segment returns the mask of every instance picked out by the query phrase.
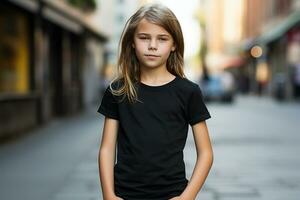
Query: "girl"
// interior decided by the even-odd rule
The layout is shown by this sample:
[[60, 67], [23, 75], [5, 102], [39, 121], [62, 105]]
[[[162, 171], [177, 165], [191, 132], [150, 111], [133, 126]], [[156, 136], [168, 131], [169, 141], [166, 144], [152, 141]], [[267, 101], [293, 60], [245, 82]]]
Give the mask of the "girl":
[[[184, 42], [180, 25], [174, 14], [166, 7], [156, 4], [142, 6], [128, 21], [123, 32], [120, 43], [120, 52], [118, 64], [119, 68], [119, 75], [106, 90], [98, 111], [105, 116], [102, 140], [99, 152], [99, 173], [104, 200], [124, 199], [129, 200], [161, 200], [174, 199], [190, 200], [195, 199], [198, 192], [201, 188], [208, 174], [213, 162], [213, 153], [205, 120], [211, 117], [203, 102], [200, 88], [194, 83], [185, 78], [183, 71]], [[188, 125], [191, 125], [195, 141], [197, 153], [197, 160], [190, 182], [185, 178], [185, 165], [183, 159], [183, 153], [188, 131]], [[115, 152], [117, 156], [117, 162], [115, 162]]]

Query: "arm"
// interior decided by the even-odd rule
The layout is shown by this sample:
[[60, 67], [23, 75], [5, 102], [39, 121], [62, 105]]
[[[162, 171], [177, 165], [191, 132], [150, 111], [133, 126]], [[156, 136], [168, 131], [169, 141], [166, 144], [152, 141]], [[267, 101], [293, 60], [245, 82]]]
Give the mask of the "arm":
[[209, 133], [205, 121], [196, 124], [192, 126], [193, 133], [196, 147], [197, 154], [197, 158], [196, 162], [191, 179], [190, 180], [187, 187], [185, 188], [184, 192], [180, 195], [179, 199], [188, 200], [194, 200], [202, 187], [207, 177], [213, 162], [213, 152], [209, 136]]
[[98, 158], [100, 181], [102, 189], [103, 197], [104, 200], [111, 199], [117, 199], [117, 198], [114, 192], [114, 170], [113, 172], [115, 162], [116, 142], [117, 139], [118, 121], [110, 118], [105, 117], [103, 129], [101, 145], [100, 146]]

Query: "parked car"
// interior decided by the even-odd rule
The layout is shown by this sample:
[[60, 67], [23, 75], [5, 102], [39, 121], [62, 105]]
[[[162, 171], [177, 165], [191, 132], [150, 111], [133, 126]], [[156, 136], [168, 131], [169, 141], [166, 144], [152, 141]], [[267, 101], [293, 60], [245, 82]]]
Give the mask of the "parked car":
[[234, 101], [235, 90], [234, 81], [233, 75], [230, 73], [225, 71], [221, 73], [209, 75], [208, 78], [200, 80], [200, 87], [202, 91], [203, 95], [205, 101], [218, 101], [230, 103]]

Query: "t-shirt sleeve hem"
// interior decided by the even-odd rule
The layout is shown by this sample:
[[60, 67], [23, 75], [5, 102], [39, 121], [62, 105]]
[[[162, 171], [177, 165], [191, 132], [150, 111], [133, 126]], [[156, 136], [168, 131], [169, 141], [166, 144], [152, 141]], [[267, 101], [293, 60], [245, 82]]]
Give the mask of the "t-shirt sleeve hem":
[[202, 121], [204, 121], [212, 117], [211, 116], [208, 112], [207, 114], [196, 116], [198, 117], [195, 117], [189, 121], [189, 123], [191, 126], [196, 124]]
[[114, 119], [118, 120], [118, 116], [113, 113], [110, 112], [105, 109], [104, 107], [100, 106], [97, 112], [104, 115], [104, 116]]

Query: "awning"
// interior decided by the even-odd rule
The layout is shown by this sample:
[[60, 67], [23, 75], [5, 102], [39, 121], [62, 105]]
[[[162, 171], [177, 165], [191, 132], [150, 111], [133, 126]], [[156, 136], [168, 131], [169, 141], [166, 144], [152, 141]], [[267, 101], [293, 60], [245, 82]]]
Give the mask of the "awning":
[[37, 13], [38, 11], [39, 6], [37, 0], [24, 0], [26, 1], [22, 0], [8, 0], [11, 2], [23, 8], [24, 9], [29, 11], [33, 13]]
[[254, 45], [255, 47], [256, 42], [255, 44], [256, 41], [255, 38], [250, 38], [246, 39], [241, 42], [240, 49], [243, 51], [249, 51]]
[[300, 23], [300, 13], [299, 11], [291, 14], [279, 24], [273, 28], [268, 31], [264, 33], [260, 36], [258, 37], [255, 43], [260, 44], [266, 45], [281, 38], [282, 36], [292, 28], [298, 24]]
[[102, 41], [107, 41], [108, 37], [103, 31], [99, 30], [99, 27], [92, 24], [85, 18], [84, 14], [77, 10], [60, 0], [40, 0], [40, 2], [37, 0], [8, 0], [11, 2], [35, 14], [40, 10], [40, 3], [44, 3], [41, 12], [42, 16], [46, 19], [71, 32], [78, 34], [82, 34], [86, 32], [90, 33], [97, 38]]
[[43, 11], [42, 9], [42, 14], [44, 18], [52, 22], [53, 23], [58, 25], [62, 27], [67, 30], [71, 31], [71, 32], [79, 34], [83, 32], [83, 26], [75, 20], [70, 19], [70, 18], [63, 15], [63, 12], [58, 12], [54, 9], [48, 7], [44, 7]]

